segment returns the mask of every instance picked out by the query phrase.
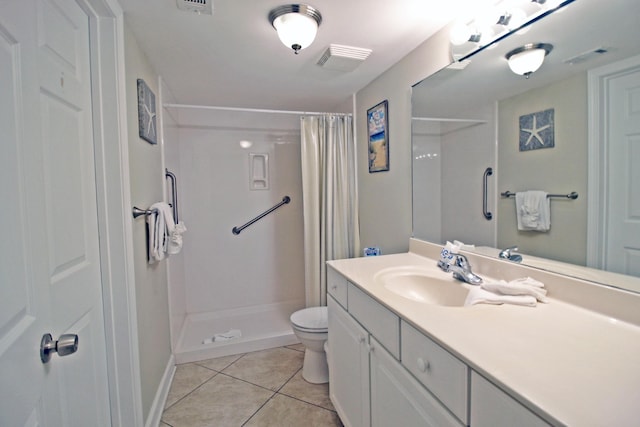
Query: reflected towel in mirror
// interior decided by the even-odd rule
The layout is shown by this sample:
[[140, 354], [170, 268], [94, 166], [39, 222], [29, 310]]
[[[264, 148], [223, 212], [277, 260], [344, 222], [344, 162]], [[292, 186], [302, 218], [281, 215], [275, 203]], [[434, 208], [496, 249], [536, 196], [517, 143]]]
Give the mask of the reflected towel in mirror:
[[516, 211], [518, 230], [525, 231], [536, 231], [545, 232], [550, 230], [550, 202], [546, 192], [542, 191], [526, 191], [524, 192], [517, 192], [515, 197]]

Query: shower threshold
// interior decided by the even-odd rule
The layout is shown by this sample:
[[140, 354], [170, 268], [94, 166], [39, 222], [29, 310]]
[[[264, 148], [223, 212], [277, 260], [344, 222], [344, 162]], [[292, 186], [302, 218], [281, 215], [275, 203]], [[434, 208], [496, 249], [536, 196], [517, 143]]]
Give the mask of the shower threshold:
[[289, 318], [290, 314], [304, 306], [304, 302], [290, 302], [269, 305], [216, 312], [188, 314], [185, 319], [175, 352], [176, 363], [180, 364], [204, 360], [212, 358], [260, 350], [298, 343], [299, 342], [292, 330]]

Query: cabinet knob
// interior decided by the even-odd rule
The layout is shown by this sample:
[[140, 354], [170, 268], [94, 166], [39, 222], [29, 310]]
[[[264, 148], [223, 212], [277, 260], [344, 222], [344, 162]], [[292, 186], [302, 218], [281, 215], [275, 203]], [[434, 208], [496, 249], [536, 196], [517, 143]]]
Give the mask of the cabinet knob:
[[430, 366], [429, 361], [426, 361], [421, 358], [418, 358], [417, 360], [417, 364], [418, 368], [421, 372], [425, 372], [430, 369]]

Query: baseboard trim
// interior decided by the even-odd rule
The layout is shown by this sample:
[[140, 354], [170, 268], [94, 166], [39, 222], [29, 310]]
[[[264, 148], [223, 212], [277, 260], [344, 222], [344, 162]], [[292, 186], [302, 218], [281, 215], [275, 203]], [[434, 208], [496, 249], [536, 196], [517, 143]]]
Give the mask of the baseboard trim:
[[160, 423], [166, 401], [176, 368], [174, 355], [171, 355], [168, 362], [163, 376], [158, 388], [152, 405], [145, 423], [145, 427], [158, 427]]

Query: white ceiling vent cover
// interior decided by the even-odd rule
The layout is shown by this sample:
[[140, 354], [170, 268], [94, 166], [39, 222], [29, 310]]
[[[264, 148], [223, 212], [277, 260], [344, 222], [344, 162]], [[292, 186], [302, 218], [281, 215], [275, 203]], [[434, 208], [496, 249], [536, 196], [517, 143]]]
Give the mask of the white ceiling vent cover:
[[584, 52], [571, 58], [565, 60], [562, 62], [573, 65], [581, 63], [587, 61], [605, 54], [611, 51], [613, 49], [609, 47], [598, 47], [585, 52]]
[[316, 64], [328, 69], [343, 71], [352, 71], [360, 65], [371, 54], [372, 50], [368, 49], [354, 47], [334, 44], [331, 43]]
[[195, 12], [199, 14], [204, 14], [213, 15], [213, 0], [176, 0], [178, 9], [182, 10], [187, 11]]

